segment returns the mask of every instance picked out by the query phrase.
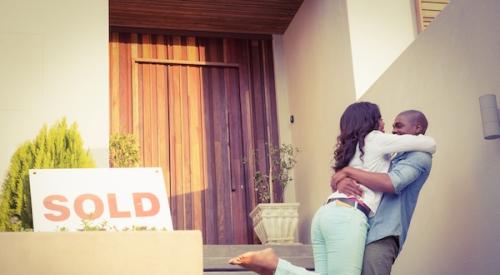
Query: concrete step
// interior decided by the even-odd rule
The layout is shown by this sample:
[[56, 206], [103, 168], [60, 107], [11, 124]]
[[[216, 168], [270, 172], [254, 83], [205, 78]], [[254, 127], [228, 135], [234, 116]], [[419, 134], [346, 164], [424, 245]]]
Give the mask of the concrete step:
[[296, 265], [304, 267], [310, 270], [314, 270], [314, 264], [311, 245], [295, 244], [291, 244], [287, 245], [204, 245], [204, 275], [244, 275], [255, 274], [255, 273], [247, 271], [241, 267], [228, 264], [229, 259], [248, 251], [255, 251], [270, 247], [274, 249], [280, 258], [287, 260]]

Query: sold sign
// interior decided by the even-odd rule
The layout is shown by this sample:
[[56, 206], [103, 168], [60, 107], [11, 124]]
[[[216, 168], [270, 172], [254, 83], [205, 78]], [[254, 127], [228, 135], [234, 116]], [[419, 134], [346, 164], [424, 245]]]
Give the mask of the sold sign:
[[118, 229], [130, 228], [136, 226], [144, 226], [152, 228], [173, 230], [168, 200], [163, 181], [162, 173], [160, 168], [124, 168], [102, 169], [30, 169], [30, 181], [34, 227], [34, 231], [55, 231], [63, 227], [73, 231], [82, 228], [82, 220], [89, 220], [96, 225], [105, 222], [109, 225]]

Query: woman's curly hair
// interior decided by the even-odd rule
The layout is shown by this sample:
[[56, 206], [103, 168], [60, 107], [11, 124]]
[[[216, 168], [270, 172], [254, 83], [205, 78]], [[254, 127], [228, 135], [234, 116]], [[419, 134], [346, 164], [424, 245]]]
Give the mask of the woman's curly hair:
[[336, 148], [334, 154], [335, 163], [333, 169], [336, 171], [348, 166], [356, 151], [358, 144], [361, 152], [361, 158], [364, 154], [364, 144], [366, 135], [372, 131], [378, 129], [381, 116], [380, 111], [377, 105], [369, 102], [358, 102], [348, 106], [344, 112], [340, 120], [340, 134], [337, 138]]

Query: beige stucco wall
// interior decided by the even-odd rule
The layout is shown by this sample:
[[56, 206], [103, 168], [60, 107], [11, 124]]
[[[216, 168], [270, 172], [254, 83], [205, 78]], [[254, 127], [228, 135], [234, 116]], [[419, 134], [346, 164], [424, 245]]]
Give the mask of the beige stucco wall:
[[324, 201], [330, 191], [329, 184], [331, 155], [335, 141], [338, 119], [345, 106], [355, 100], [355, 96], [346, 7], [345, 1], [317, 0], [305, 0], [287, 30], [283, 36], [284, 64], [287, 82], [290, 114], [294, 115], [295, 123], [291, 125], [292, 138], [293, 144], [299, 148], [298, 163], [294, 173], [296, 198], [301, 204], [299, 211], [300, 215], [299, 228], [301, 242], [308, 242], [310, 219], [314, 212]]
[[[500, 266], [497, 260], [500, 253], [500, 212], [496, 206], [500, 189], [500, 140], [484, 141], [482, 135], [478, 96], [487, 93], [495, 93], [500, 99], [500, 35], [498, 31], [500, 2], [493, 0], [470, 1], [454, 0], [426, 31], [417, 38], [375, 83], [361, 99], [376, 102], [381, 108], [389, 130], [393, 118], [399, 111], [410, 108], [420, 109], [428, 115], [430, 126], [428, 133], [438, 140], [438, 151], [434, 158], [433, 171], [421, 194], [405, 247], [395, 265], [393, 275], [427, 274], [497, 274]], [[309, 224], [314, 212], [328, 194], [329, 162], [335, 141], [340, 114], [355, 98], [345, 1], [324, 1], [306, 0], [284, 35], [284, 43], [290, 112], [296, 116], [296, 122], [292, 127], [292, 141], [303, 150], [295, 172], [297, 199], [301, 204], [300, 241], [309, 242]]]
[[0, 175], [2, 180], [8, 168], [10, 159], [16, 148], [25, 141], [34, 138], [44, 123], [51, 124], [65, 116], [70, 123], [77, 122], [86, 147], [90, 150], [99, 167], [107, 166], [107, 148], [109, 127], [108, 98], [108, 1], [92, 0], [88, 1], [84, 0], [72, 1], [56, 0], [42, 1], [35, 0], [13, 1], [0, 1], [0, 61], [0, 123], [2, 127], [0, 137]]
[[483, 141], [478, 97], [483, 94], [493, 93], [500, 97], [500, 35], [498, 31], [500, 2], [495, 0], [469, 1], [465, 0], [454, 0], [425, 32], [418, 36], [416, 40], [375, 84], [362, 99], [379, 103], [387, 123], [402, 109], [415, 108], [424, 111], [430, 122], [428, 134], [436, 138], [438, 145], [430, 178], [422, 190], [406, 245], [396, 265], [394, 274], [497, 274], [500, 267], [498, 260], [500, 253], [500, 212], [496, 206], [500, 189], [500, 140]]
[[197, 275], [203, 274], [203, 255], [202, 236], [200, 231], [177, 231], [173, 232], [161, 231], [128, 231], [124, 232], [33, 232], [0, 233], [0, 274], [13, 275], [45, 274], [56, 275], [85, 275], [89, 274], [96, 275], [176, 274]]
[[[290, 109], [288, 97], [288, 80], [286, 72], [286, 62], [283, 44], [283, 35], [273, 35], [273, 58], [275, 82], [275, 88], [277, 100], [278, 123], [279, 127], [279, 136], [281, 144], [292, 144], [292, 128], [293, 124], [290, 123]], [[285, 202], [296, 202], [295, 191], [295, 184], [292, 183], [287, 185], [284, 191], [284, 198]]]

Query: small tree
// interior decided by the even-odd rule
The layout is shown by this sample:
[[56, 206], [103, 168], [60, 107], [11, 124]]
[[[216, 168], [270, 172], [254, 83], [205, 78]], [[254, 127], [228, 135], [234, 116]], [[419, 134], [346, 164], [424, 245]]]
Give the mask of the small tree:
[[65, 119], [60, 120], [62, 121], [55, 123], [49, 130], [45, 124], [35, 139], [25, 143], [17, 149], [12, 157], [8, 172], [3, 184], [3, 189], [0, 200], [0, 231], [19, 231], [33, 227], [29, 180], [29, 169], [44, 168], [85, 168], [96, 167], [88, 151], [83, 148], [83, 142], [74, 122], [69, 128]]
[[[274, 195], [273, 182], [277, 182], [283, 192], [289, 183], [293, 180], [290, 174], [297, 162], [296, 155], [299, 151], [297, 148], [290, 144], [283, 144], [278, 148], [268, 144], [268, 157], [271, 165], [267, 174], [257, 171], [254, 176], [254, 183], [257, 195], [258, 203], [263, 203], [274, 202]], [[282, 202], [283, 198], [278, 196], [278, 202]]]
[[131, 134], [124, 134], [118, 133], [111, 136], [109, 145], [110, 151], [110, 167], [138, 167], [140, 160], [139, 152], [139, 148], [137, 140], [135, 136]]

